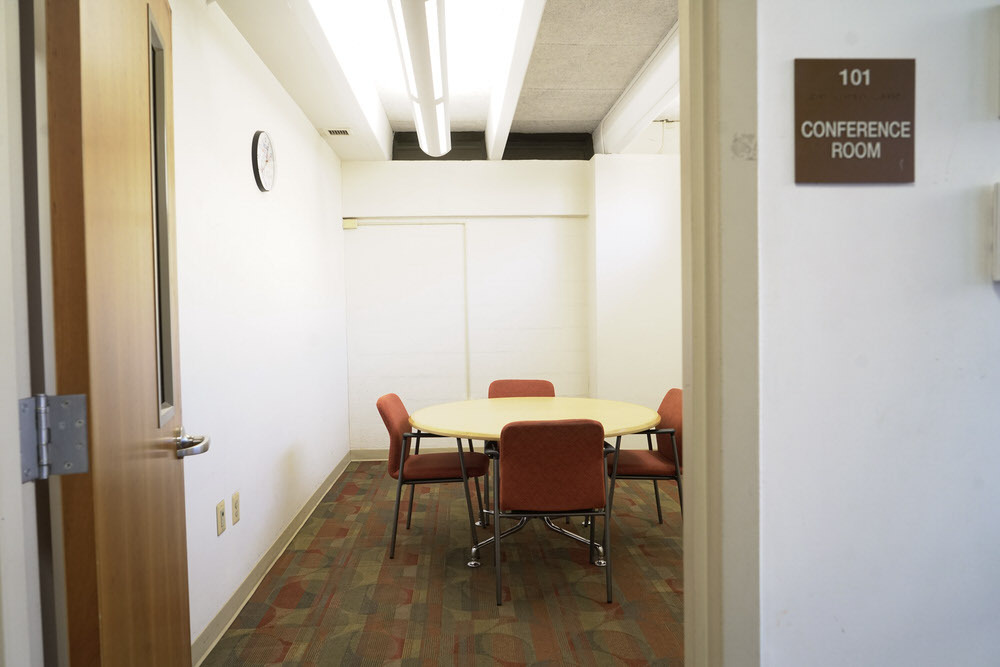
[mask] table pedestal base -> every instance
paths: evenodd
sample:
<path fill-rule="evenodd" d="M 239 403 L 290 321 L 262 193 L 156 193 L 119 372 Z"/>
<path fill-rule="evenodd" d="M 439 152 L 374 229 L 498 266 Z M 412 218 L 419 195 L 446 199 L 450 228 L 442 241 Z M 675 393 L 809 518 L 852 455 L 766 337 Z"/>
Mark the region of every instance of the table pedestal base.
<path fill-rule="evenodd" d="M 548 528 L 569 538 L 590 546 L 590 540 L 583 537 L 573 532 L 568 531 L 553 523 L 549 517 L 543 517 L 544 522 Z M 597 553 L 597 559 L 594 560 L 594 564 L 600 567 L 606 566 L 606 561 L 604 557 L 603 546 L 595 542 L 594 547 Z"/>
<path fill-rule="evenodd" d="M 554 524 L 549 517 L 541 517 L 547 527 L 564 536 L 590 546 L 590 540 L 570 531 L 564 529 Z M 467 567 L 474 568 L 481 566 L 479 555 L 480 549 L 494 543 L 494 538 L 492 536 L 475 545 L 471 550 L 470 559 L 467 563 Z M 500 533 L 501 539 L 523 529 L 529 519 L 523 516 L 514 526 Z M 606 562 L 602 545 L 595 542 L 594 547 L 597 554 L 594 564 L 600 567 L 606 567 Z"/>

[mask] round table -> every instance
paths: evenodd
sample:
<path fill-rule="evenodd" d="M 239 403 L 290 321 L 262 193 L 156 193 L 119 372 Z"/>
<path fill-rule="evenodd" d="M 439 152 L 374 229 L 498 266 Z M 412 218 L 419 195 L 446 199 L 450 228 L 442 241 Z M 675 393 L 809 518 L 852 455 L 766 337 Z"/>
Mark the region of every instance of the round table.
<path fill-rule="evenodd" d="M 645 431 L 658 425 L 660 417 L 656 411 L 639 405 L 615 401 L 586 398 L 552 397 L 519 397 L 472 400 L 435 405 L 413 412 L 409 420 L 412 427 L 420 431 L 453 437 L 472 440 L 499 441 L 502 428 L 511 422 L 524 421 L 572 419 L 594 419 L 603 425 L 606 438 Z M 547 517 L 543 517 L 547 527 L 569 538 L 589 545 L 590 541 L 555 524 Z M 495 538 L 491 537 L 473 546 L 468 567 L 479 567 L 479 550 L 493 542 Z M 518 531 L 525 525 L 527 519 L 521 518 L 517 525 L 501 533 L 501 538 Z M 597 545 L 598 559 L 594 562 L 601 567 L 605 564 L 602 547 Z M 486 504 L 490 504 L 488 484 Z"/>
<path fill-rule="evenodd" d="M 478 440 L 497 441 L 504 426 L 514 421 L 572 419 L 592 419 L 603 423 L 606 438 L 640 432 L 656 426 L 660 418 L 656 411 L 640 405 L 600 399 L 559 397 L 531 397 L 527 398 L 499 398 L 462 401 L 431 406 L 414 412 L 410 417 L 410 425 L 419 430 L 440 435 Z"/>

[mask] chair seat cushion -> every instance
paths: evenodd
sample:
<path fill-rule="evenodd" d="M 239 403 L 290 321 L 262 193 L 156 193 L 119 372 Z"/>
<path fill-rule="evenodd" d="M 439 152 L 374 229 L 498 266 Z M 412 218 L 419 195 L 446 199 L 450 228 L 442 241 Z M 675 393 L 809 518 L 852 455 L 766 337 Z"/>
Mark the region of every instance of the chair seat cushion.
<path fill-rule="evenodd" d="M 661 456 L 657 451 L 639 450 L 631 450 L 621 449 L 619 455 L 617 473 L 619 477 L 625 476 L 672 477 L 677 475 L 677 469 L 675 464 Z M 613 462 L 613 457 L 608 456 L 608 470 L 610 475 Z"/>
<path fill-rule="evenodd" d="M 403 477 L 405 481 L 442 479 L 447 478 L 461 478 L 462 474 L 461 465 L 457 452 L 442 452 L 438 453 L 418 454 L 410 454 L 404 462 Z M 485 475 L 489 464 L 489 459 L 485 454 L 477 452 L 471 453 L 466 451 L 463 455 L 468 477 L 479 477 Z M 398 476 L 390 471 L 390 475 L 394 478 Z"/>

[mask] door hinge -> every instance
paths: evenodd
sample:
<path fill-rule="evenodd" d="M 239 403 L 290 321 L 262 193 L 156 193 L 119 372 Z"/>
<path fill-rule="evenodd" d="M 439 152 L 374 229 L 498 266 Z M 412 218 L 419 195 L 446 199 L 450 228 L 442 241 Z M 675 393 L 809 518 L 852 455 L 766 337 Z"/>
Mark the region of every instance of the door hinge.
<path fill-rule="evenodd" d="M 52 475 L 61 475 L 88 472 L 87 406 L 85 394 L 54 396 L 41 394 L 19 400 L 22 483 L 42 479 L 47 479 Z"/>

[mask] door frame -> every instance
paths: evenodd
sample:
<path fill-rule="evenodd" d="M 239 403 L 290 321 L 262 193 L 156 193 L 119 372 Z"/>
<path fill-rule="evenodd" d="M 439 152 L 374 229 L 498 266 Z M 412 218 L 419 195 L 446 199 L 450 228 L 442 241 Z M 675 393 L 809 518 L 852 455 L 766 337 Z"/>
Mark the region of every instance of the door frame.
<path fill-rule="evenodd" d="M 35 484 L 21 484 L 17 399 L 31 395 L 31 372 L 28 324 L 25 187 L 22 111 L 21 32 L 23 24 L 19 2 L 5 2 L 0 7 L 0 125 L 8 141 L 0 143 L 0 202 L 7 203 L 0 212 L 0 262 L 0 301 L 0 368 L 12 369 L 16 372 L 0 374 L 0 440 L 4 445 L 0 450 L 0 510 L 4 514 L 0 525 L 0 665 L 41 665 L 44 659 L 38 545 L 36 525 Z"/>
<path fill-rule="evenodd" d="M 761 655 L 760 592 L 759 391 L 758 257 L 757 246 L 757 33 L 757 0 L 680 0 L 681 59 L 681 148 L 684 356 L 685 494 L 689 501 L 684 524 L 685 615 L 685 664 L 692 665 L 759 664 Z"/>

